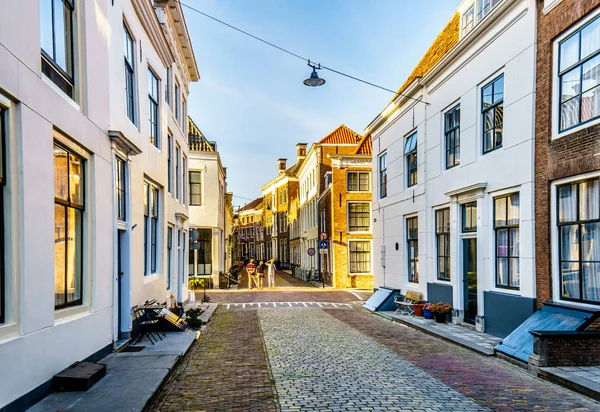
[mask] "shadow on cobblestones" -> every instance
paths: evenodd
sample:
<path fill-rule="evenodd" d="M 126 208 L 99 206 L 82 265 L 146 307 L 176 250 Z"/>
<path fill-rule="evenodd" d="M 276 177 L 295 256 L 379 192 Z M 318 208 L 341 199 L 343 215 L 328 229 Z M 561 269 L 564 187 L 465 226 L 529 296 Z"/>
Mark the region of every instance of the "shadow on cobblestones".
<path fill-rule="evenodd" d="M 493 410 L 503 411 L 523 410 L 564 411 L 600 411 L 600 404 L 592 400 L 561 387 L 536 378 L 520 368 L 495 358 L 488 358 L 410 328 L 401 326 L 364 311 L 325 309 L 324 311 L 375 340 L 456 390 Z"/>
<path fill-rule="evenodd" d="M 277 411 L 278 407 L 275 390 L 271 378 L 262 340 L 259 321 L 256 310 L 228 311 L 218 308 L 208 326 L 182 365 L 171 380 L 167 383 L 158 396 L 155 404 L 146 410 L 150 411 Z"/>

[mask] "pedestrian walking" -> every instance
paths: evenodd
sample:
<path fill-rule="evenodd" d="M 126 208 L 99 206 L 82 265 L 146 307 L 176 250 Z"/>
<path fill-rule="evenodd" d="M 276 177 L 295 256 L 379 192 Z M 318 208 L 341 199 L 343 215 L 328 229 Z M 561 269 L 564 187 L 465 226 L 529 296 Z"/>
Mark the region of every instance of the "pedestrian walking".
<path fill-rule="evenodd" d="M 275 273 L 277 269 L 273 259 L 272 258 L 269 262 L 268 269 L 267 268 L 268 274 L 268 285 L 269 289 L 275 289 Z"/>
<path fill-rule="evenodd" d="M 260 261 L 258 266 L 257 268 L 257 272 L 258 290 L 263 290 L 263 286 L 265 274 L 267 268 L 263 261 Z"/>
<path fill-rule="evenodd" d="M 248 275 L 248 289 L 252 290 L 252 283 L 254 282 L 257 288 L 259 287 L 256 283 L 255 275 L 256 271 L 256 266 L 254 262 L 254 259 L 250 259 L 250 261 L 246 266 L 246 271 Z"/>

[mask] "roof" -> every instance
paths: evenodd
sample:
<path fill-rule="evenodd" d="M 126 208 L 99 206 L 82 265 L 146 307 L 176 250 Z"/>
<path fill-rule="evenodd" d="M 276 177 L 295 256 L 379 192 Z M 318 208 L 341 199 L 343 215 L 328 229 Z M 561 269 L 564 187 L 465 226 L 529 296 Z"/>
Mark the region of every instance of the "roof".
<path fill-rule="evenodd" d="M 370 133 L 366 135 L 365 135 L 359 143 L 357 148 L 354 154 L 358 154 L 371 155 L 372 153 L 372 146 L 371 135 Z"/>
<path fill-rule="evenodd" d="M 437 37 L 409 76 L 398 91 L 393 100 L 395 100 L 414 80 L 427 74 L 459 41 L 460 21 L 459 13 L 455 13 L 454 15 L 442 31 Z"/>
<path fill-rule="evenodd" d="M 243 207 L 238 210 L 238 212 L 245 211 L 247 211 L 255 209 L 260 209 L 259 205 L 260 206 L 262 206 L 263 197 L 260 197 L 256 199 L 247 204 Z"/>
<path fill-rule="evenodd" d="M 285 171 L 285 174 L 288 176 L 296 176 L 297 173 L 301 166 L 303 162 L 303 158 L 296 163 L 290 167 Z"/>
<path fill-rule="evenodd" d="M 215 142 L 209 142 L 203 134 L 190 117 L 188 117 L 188 147 L 190 151 L 215 152 L 216 150 L 216 146 Z"/>
<path fill-rule="evenodd" d="M 320 144 L 355 144 L 361 139 L 360 135 L 346 126 L 342 124 L 328 135 L 319 141 Z"/>

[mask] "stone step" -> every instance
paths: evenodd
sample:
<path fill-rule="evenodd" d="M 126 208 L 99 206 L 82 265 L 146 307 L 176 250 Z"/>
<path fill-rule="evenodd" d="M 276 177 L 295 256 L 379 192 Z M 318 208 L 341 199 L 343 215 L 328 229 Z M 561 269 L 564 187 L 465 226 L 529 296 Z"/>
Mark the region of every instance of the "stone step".
<path fill-rule="evenodd" d="M 54 376 L 53 381 L 54 391 L 58 392 L 81 391 L 87 391 L 106 374 L 106 365 L 89 362 L 77 362 Z"/>

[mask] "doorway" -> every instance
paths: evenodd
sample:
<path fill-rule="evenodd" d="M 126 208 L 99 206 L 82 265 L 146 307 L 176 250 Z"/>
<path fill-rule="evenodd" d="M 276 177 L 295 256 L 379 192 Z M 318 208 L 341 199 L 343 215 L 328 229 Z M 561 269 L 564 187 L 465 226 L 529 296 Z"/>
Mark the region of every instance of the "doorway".
<path fill-rule="evenodd" d="M 477 285 L 477 238 L 463 239 L 463 283 L 464 287 L 463 291 L 464 301 L 464 322 L 471 324 L 475 324 L 475 319 L 477 315 L 477 294 L 478 290 Z"/>
<path fill-rule="evenodd" d="M 124 338 L 123 327 L 123 315 L 122 315 L 124 299 L 123 293 L 124 287 L 123 288 L 124 268 L 124 254 L 123 252 L 126 232 L 123 230 L 118 230 L 117 239 L 117 312 L 117 337 L 119 340 Z"/>

